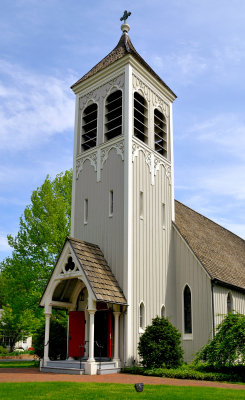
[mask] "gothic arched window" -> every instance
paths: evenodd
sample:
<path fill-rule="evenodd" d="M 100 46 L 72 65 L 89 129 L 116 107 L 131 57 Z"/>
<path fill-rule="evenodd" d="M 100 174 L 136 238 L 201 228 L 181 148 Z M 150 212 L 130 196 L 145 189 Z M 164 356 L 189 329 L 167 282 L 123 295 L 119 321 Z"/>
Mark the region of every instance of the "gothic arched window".
<path fill-rule="evenodd" d="M 97 121 L 98 107 L 96 103 L 92 103 L 92 104 L 86 107 L 83 112 L 82 123 L 82 142 L 81 144 L 84 151 L 96 146 L 97 136 Z"/>
<path fill-rule="evenodd" d="M 136 137 L 145 143 L 147 143 L 147 138 L 148 140 L 147 133 L 148 129 L 147 116 L 147 105 L 146 101 L 143 96 L 142 96 L 137 92 L 135 92 L 134 95 L 134 136 Z"/>
<path fill-rule="evenodd" d="M 162 112 L 155 108 L 154 113 L 154 145 L 155 151 L 156 151 L 160 154 L 165 157 L 167 157 L 167 126 L 165 117 Z"/>
<path fill-rule="evenodd" d="M 233 308 L 232 300 L 232 296 L 230 292 L 229 292 L 227 296 L 227 313 L 231 313 Z"/>
<path fill-rule="evenodd" d="M 189 286 L 187 285 L 186 284 L 183 295 L 184 299 L 184 333 L 187 334 L 191 334 L 192 332 L 192 316 L 191 297 L 191 291 Z"/>
<path fill-rule="evenodd" d="M 120 90 L 116 90 L 108 96 L 106 100 L 105 111 L 105 137 L 106 141 L 111 139 L 122 134 L 122 91 Z"/>

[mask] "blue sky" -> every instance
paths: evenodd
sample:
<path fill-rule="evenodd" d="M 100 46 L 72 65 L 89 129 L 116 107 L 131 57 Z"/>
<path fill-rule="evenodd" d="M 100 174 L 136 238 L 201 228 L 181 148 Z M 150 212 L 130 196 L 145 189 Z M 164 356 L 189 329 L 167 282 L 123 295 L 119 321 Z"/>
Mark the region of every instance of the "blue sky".
<path fill-rule="evenodd" d="M 72 167 L 74 111 L 74 96 L 69 87 L 115 47 L 120 37 L 120 18 L 126 8 L 133 13 L 128 21 L 131 27 L 130 36 L 136 49 L 178 96 L 174 106 L 175 197 L 187 205 L 219 223 L 240 236 L 245 237 L 245 48 L 245 2 L 241 0 L 152 0 L 120 1 L 95 0 L 91 2 L 80 0 L 2 0 L 0 18 L 0 241 L 0 260 L 11 253 L 6 240 L 7 233 L 16 234 L 18 230 L 19 218 L 30 201 L 31 192 L 42 184 L 47 174 L 53 176 Z"/>

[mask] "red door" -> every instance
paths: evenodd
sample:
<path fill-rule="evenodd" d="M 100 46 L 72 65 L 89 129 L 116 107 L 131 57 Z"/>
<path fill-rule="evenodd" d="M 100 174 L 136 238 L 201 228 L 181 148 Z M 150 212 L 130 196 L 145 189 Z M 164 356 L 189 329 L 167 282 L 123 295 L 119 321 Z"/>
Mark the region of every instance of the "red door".
<path fill-rule="evenodd" d="M 71 311 L 69 314 L 69 357 L 77 357 L 84 356 L 85 333 L 85 315 L 84 311 Z"/>
<path fill-rule="evenodd" d="M 110 358 L 111 358 L 112 354 L 112 313 L 110 309 L 108 311 L 108 320 L 107 337 L 107 357 Z"/>

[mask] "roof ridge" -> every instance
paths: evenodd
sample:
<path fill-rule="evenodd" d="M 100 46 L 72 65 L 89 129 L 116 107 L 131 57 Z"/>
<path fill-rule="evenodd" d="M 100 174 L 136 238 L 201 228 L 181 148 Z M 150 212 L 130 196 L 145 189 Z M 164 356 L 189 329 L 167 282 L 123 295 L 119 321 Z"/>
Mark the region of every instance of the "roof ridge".
<path fill-rule="evenodd" d="M 188 206 L 176 199 L 174 200 L 177 202 L 186 208 L 187 208 L 193 212 L 194 212 L 207 220 L 221 228 L 225 231 L 226 231 L 231 234 L 235 236 L 239 239 L 245 242 L 245 240 L 244 239 L 233 232 L 221 225 L 209 218 L 197 211 Z"/>

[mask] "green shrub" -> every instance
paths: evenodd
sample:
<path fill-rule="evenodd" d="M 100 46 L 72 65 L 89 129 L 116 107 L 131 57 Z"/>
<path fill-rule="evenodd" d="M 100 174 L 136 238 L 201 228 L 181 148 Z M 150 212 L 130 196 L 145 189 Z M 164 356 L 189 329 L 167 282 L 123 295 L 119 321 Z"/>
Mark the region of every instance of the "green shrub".
<path fill-rule="evenodd" d="M 241 382 L 245 382 L 245 375 L 237 373 L 235 373 L 240 371 L 232 371 L 230 368 L 230 373 L 226 372 L 227 373 L 221 372 L 209 372 L 202 370 L 201 372 L 194 367 L 190 365 L 186 366 L 187 365 L 174 369 L 162 368 L 156 368 L 146 369 L 142 367 L 136 367 L 138 366 L 122 368 L 122 372 L 127 373 L 150 376 L 162 377 L 180 379 L 202 380 L 209 381 L 220 381 Z"/>
<path fill-rule="evenodd" d="M 7 350 L 4 346 L 0 345 L 0 354 L 1 356 L 5 356 L 8 355 L 8 351 Z"/>
<path fill-rule="evenodd" d="M 225 366 L 229 367 L 238 364 L 245 364 L 245 315 L 237 313 L 229 313 L 218 327 L 218 331 L 215 337 L 205 346 L 201 350 L 196 356 L 194 362 L 197 363 L 201 362 L 205 362 L 214 368 L 220 368 Z"/>
<path fill-rule="evenodd" d="M 152 325 L 146 327 L 145 331 L 140 338 L 138 348 L 139 354 L 142 359 L 141 363 L 144 367 L 151 368 L 157 368 L 165 366 L 168 368 L 180 366 L 182 362 L 183 358 L 183 351 L 181 347 L 181 343 L 180 339 L 181 335 L 175 327 L 169 322 L 167 318 L 163 317 L 161 318 L 157 317 L 152 320 Z"/>

